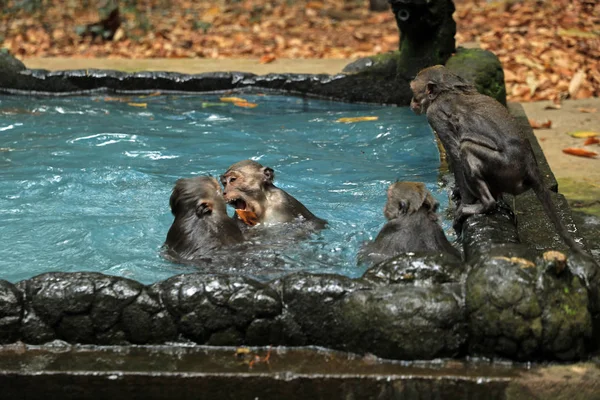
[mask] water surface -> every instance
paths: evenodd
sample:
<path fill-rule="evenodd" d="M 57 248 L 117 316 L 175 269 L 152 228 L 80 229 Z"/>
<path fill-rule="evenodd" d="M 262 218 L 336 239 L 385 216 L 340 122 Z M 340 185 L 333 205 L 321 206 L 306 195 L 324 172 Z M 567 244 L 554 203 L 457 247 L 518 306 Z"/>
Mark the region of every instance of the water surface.
<path fill-rule="evenodd" d="M 301 201 L 316 215 L 329 221 L 329 228 L 276 257 L 285 260 L 278 272 L 304 270 L 360 276 L 365 269 L 356 267 L 355 256 L 361 243 L 374 237 L 385 221 L 382 213 L 387 185 L 398 179 L 424 181 L 440 203 L 442 215 L 447 204 L 447 194 L 438 184 L 439 154 L 430 128 L 423 116 L 416 116 L 407 108 L 349 104 L 279 96 L 241 96 L 258 105 L 253 108 L 219 103 L 219 96 L 185 96 L 89 97 L 41 98 L 18 96 L 0 96 L 0 278 L 15 282 L 48 271 L 97 271 L 150 283 L 181 273 L 198 271 L 193 267 L 174 264 L 160 258 L 160 249 L 172 220 L 168 203 L 172 187 L 178 178 L 204 174 L 219 175 L 235 162 L 250 158 L 275 169 L 277 185 Z M 268 265 L 256 266 L 245 272 L 229 265 L 211 272 L 240 272 L 261 278 L 273 277 Z M 379 120 L 347 124 L 336 122 L 339 117 L 377 116 Z"/>

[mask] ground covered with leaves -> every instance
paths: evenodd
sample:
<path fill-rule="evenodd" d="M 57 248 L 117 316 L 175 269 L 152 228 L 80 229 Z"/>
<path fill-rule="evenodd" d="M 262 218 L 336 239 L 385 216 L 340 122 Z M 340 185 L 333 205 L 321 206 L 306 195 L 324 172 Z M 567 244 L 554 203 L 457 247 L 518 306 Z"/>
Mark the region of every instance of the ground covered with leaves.
<path fill-rule="evenodd" d="M 132 58 L 186 58 L 190 57 L 217 58 L 255 57 L 266 63 L 279 58 L 355 58 L 398 49 L 399 34 L 391 11 L 376 12 L 369 11 L 367 2 L 362 0 L 321 1 L 317 0 L 225 0 L 209 1 L 171 0 L 119 1 L 118 16 L 111 14 L 117 6 L 115 0 L 6 0 L 0 12 L 0 45 L 22 59 L 33 56 L 50 57 L 54 56 Z M 496 2 L 472 0 L 457 0 L 454 17 L 457 22 L 457 44 L 474 42 L 498 55 L 504 66 L 509 99 L 513 101 L 554 100 L 600 96 L 600 2 L 596 0 L 507 0 Z"/>

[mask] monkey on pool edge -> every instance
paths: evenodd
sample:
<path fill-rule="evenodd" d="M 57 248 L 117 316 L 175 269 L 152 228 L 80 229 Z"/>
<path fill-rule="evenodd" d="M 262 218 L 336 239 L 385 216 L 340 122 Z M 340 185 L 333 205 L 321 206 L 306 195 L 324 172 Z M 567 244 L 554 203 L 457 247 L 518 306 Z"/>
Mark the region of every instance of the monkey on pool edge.
<path fill-rule="evenodd" d="M 322 229 L 326 226 L 327 221 L 317 217 L 312 213 L 299 201 L 291 195 L 274 185 L 275 174 L 272 168 L 264 166 L 254 160 L 244 160 L 230 166 L 226 172 L 221 176 L 221 182 L 223 186 L 223 194 L 226 202 L 233 206 L 236 210 L 235 218 L 241 219 L 244 223 L 251 226 L 261 223 L 271 224 L 276 223 L 284 223 L 298 221 L 308 222 L 315 229 Z"/>
<path fill-rule="evenodd" d="M 215 178 L 206 176 L 178 179 L 170 196 L 170 208 L 175 218 L 168 232 L 163 248 L 163 255 L 168 259 L 175 262 L 192 263 L 208 257 L 215 251 L 225 247 L 238 245 L 244 241 L 244 237 L 237 223 L 227 215 L 226 205 L 219 182 Z"/>
<path fill-rule="evenodd" d="M 439 65 L 421 70 L 410 84 L 413 95 L 410 108 L 417 114 L 426 114 L 429 124 L 438 136 L 446 152 L 460 194 L 461 202 L 455 214 L 455 226 L 459 226 L 470 215 L 485 213 L 495 209 L 497 199 L 504 193 L 518 195 L 532 188 L 548 216 L 554 225 L 558 233 L 571 250 L 586 257 L 592 259 L 575 241 L 562 222 L 552 201 L 549 190 L 543 185 L 542 177 L 530 143 L 520 135 L 520 127 L 516 120 L 501 103 L 490 97 L 479 93 L 474 86 L 452 73 L 443 66 Z"/>
<path fill-rule="evenodd" d="M 438 222 L 436 212 L 439 204 L 421 182 L 395 182 L 387 189 L 387 201 L 383 212 L 388 222 L 382 228 L 374 241 L 366 244 L 360 250 L 358 256 L 359 263 L 366 261 L 373 263 L 387 259 L 406 252 L 437 253 L 445 253 L 453 256 L 460 260 L 461 253 L 450 244 Z"/>

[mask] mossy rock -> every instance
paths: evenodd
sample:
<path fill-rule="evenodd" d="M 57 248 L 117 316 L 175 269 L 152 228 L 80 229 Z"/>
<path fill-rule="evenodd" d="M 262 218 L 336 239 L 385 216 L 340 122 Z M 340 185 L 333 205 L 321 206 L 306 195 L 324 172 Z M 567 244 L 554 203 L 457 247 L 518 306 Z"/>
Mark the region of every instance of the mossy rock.
<path fill-rule="evenodd" d="M 474 49 L 458 48 L 456 53 L 447 61 L 445 65 L 449 70 L 474 84 L 479 92 L 494 98 L 506 106 L 506 90 L 502 66 L 496 55 L 489 51 L 480 49 Z"/>
<path fill-rule="evenodd" d="M 9 53 L 5 48 L 0 51 L 0 74 L 4 74 L 10 72 L 18 72 L 26 69 L 25 65 L 21 61 L 17 59 Z"/>

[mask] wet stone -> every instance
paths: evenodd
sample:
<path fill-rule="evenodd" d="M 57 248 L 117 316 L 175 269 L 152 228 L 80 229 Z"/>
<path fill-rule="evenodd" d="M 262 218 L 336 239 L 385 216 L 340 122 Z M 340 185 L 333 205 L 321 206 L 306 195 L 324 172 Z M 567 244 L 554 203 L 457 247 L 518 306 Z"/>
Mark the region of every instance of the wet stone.
<path fill-rule="evenodd" d="M 94 325 L 94 329 L 98 331 L 105 331 L 109 329 L 117 323 L 120 317 L 122 310 L 129 304 L 131 304 L 142 291 L 143 285 L 137 282 L 127 279 L 114 277 L 110 283 L 96 292 L 90 315 Z"/>
<path fill-rule="evenodd" d="M 407 360 L 454 356 L 458 355 L 466 337 L 464 314 L 462 310 L 461 290 L 460 285 L 440 285 L 432 287 L 423 287 L 400 285 L 393 285 L 389 287 L 378 287 L 372 290 L 362 290 L 351 293 L 341 302 L 339 319 L 343 327 L 338 343 L 345 343 L 346 348 L 375 354 L 381 356 Z"/>
<path fill-rule="evenodd" d="M 363 279 L 374 283 L 386 285 L 398 283 L 420 285 L 430 285 L 451 282 L 458 282 L 465 271 L 465 266 L 461 261 L 450 256 L 442 254 L 430 254 L 424 255 L 409 253 L 389 259 L 377 264 L 367 270 L 363 276 Z"/>
<path fill-rule="evenodd" d="M 555 359 L 566 360 L 578 359 L 584 356 L 585 343 L 590 339 L 592 330 L 591 317 L 587 307 L 589 303 L 586 290 L 581 279 L 566 270 L 557 275 L 554 269 L 549 271 L 541 258 L 532 257 L 527 246 L 504 247 L 505 255 L 499 255 L 501 249 L 496 249 L 485 259 L 481 259 L 469 272 L 466 284 L 466 307 L 469 331 L 469 351 L 470 355 L 498 356 L 521 360 Z"/>
<path fill-rule="evenodd" d="M 46 273 L 33 278 L 27 282 L 27 293 L 32 299 L 31 303 L 37 314 L 51 326 L 55 325 L 65 313 L 69 313 L 73 314 L 86 312 L 90 309 L 94 296 L 94 280 L 101 274 L 83 273 L 76 273 L 72 274 L 60 273 Z"/>
<path fill-rule="evenodd" d="M 9 343 L 18 340 L 21 320 L 21 316 L 23 309 L 23 297 L 21 292 L 12 284 L 4 280 L 0 280 L 0 344 Z"/>

